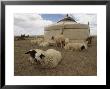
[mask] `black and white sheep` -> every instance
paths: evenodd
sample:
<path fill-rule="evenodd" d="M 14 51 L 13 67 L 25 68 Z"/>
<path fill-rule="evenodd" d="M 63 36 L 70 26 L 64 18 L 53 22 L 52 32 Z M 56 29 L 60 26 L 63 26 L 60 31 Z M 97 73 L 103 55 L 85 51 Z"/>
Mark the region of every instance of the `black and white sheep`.
<path fill-rule="evenodd" d="M 49 49 L 45 51 L 38 49 L 33 49 L 35 50 L 31 50 L 25 53 L 26 54 L 30 54 L 31 58 L 31 62 L 33 58 L 33 61 L 39 61 L 43 69 L 44 68 L 52 68 L 56 67 L 61 60 L 62 58 L 61 52 L 58 51 L 53 49 Z"/>

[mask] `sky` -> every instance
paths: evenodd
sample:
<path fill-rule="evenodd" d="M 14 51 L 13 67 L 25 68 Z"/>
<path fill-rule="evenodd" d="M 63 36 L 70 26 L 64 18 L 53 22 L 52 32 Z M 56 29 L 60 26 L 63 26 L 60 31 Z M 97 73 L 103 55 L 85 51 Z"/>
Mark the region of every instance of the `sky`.
<path fill-rule="evenodd" d="M 27 34 L 32 35 L 43 35 L 44 33 L 44 27 L 55 23 L 60 20 L 63 19 L 66 14 L 44 14 L 28 13 L 15 13 L 14 16 L 14 35 L 17 36 L 22 34 L 29 35 Z M 90 34 L 93 35 L 97 35 L 97 15 L 93 13 L 93 14 L 86 13 L 88 14 L 86 14 L 79 13 L 75 14 L 70 14 L 68 15 L 72 17 L 79 23 L 88 24 L 89 21 L 90 27 Z"/>

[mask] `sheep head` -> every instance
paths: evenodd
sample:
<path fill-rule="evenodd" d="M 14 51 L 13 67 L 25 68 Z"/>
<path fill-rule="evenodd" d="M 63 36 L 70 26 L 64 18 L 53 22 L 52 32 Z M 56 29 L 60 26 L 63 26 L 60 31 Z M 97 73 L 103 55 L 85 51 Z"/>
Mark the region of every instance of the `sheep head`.
<path fill-rule="evenodd" d="M 30 50 L 24 54 L 30 54 L 30 55 L 34 60 L 38 61 L 44 58 L 45 56 L 41 53 L 40 53 L 35 50 Z"/>
<path fill-rule="evenodd" d="M 35 55 L 35 59 L 39 61 L 40 61 L 46 56 L 41 53 L 36 53 Z"/>
<path fill-rule="evenodd" d="M 35 58 L 35 54 L 38 53 L 34 50 L 30 50 L 24 54 L 31 54 L 29 55 L 33 58 Z"/>

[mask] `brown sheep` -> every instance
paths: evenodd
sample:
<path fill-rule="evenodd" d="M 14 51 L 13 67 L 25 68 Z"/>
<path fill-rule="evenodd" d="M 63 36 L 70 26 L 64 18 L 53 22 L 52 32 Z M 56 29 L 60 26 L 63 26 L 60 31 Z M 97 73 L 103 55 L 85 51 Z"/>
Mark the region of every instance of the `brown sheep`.
<path fill-rule="evenodd" d="M 65 45 L 65 39 L 63 35 L 58 35 L 54 37 L 55 43 L 56 41 L 56 46 L 59 47 L 63 48 Z"/>

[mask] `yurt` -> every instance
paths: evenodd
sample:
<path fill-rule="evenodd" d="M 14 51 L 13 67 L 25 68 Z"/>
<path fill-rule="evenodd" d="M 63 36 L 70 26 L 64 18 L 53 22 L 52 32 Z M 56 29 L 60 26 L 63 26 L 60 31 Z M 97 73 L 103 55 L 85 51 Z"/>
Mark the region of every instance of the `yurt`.
<path fill-rule="evenodd" d="M 73 18 L 68 15 L 65 16 L 65 17 L 56 23 L 55 23 L 44 28 L 44 32 L 45 38 L 50 39 L 51 39 L 52 36 L 57 36 L 55 35 L 63 34 L 65 37 L 70 39 L 71 40 L 84 40 L 88 38 L 90 34 L 90 31 L 89 24 L 81 24 L 76 22 Z"/>

